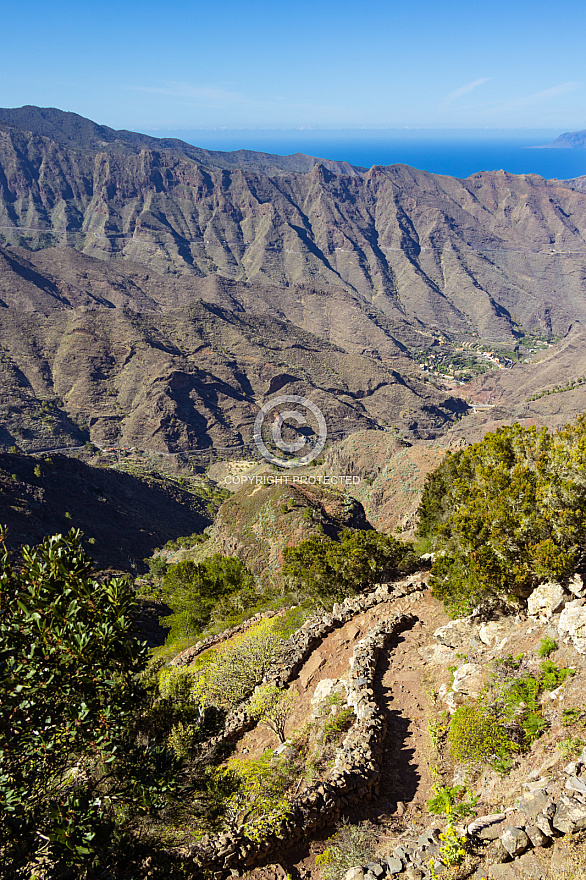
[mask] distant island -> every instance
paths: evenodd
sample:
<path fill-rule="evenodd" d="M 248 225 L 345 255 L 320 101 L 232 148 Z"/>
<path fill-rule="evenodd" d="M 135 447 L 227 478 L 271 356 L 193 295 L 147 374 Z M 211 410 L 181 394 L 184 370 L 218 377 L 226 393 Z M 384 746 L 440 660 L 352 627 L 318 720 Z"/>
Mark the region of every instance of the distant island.
<path fill-rule="evenodd" d="M 554 148 L 567 149 L 586 149 L 586 129 L 579 131 L 562 133 L 550 143 L 540 148 L 544 149 Z"/>

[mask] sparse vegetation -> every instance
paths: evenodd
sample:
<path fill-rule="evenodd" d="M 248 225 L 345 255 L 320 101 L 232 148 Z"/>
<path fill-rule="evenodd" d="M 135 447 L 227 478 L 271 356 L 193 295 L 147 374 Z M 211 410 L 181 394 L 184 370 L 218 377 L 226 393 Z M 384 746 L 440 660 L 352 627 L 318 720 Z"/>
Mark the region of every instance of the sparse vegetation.
<path fill-rule="evenodd" d="M 446 817 L 448 819 L 462 819 L 475 814 L 479 796 L 471 793 L 466 785 L 449 786 L 434 784 L 432 797 L 427 803 L 427 808 L 430 813 Z"/>
<path fill-rule="evenodd" d="M 565 761 L 566 760 L 572 760 L 578 758 L 586 746 L 586 740 L 581 737 L 575 736 L 569 736 L 557 742 L 557 748 L 561 753 Z"/>
<path fill-rule="evenodd" d="M 546 637 L 541 640 L 541 643 L 537 653 L 541 658 L 547 658 L 556 651 L 558 647 L 557 643 L 554 639 L 550 637 Z"/>
<path fill-rule="evenodd" d="M 341 880 L 349 869 L 354 866 L 368 864 L 372 859 L 377 840 L 375 829 L 367 822 L 363 822 L 357 825 L 352 825 L 348 820 L 344 820 L 338 828 L 335 834 L 328 840 L 326 849 L 316 858 L 316 864 L 325 880 Z"/>
<path fill-rule="evenodd" d="M 456 761 L 473 764 L 489 763 L 500 772 L 508 772 L 513 756 L 529 749 L 533 743 L 547 728 L 547 722 L 542 713 L 540 694 L 557 689 L 571 674 L 571 670 L 557 666 L 550 660 L 543 660 L 537 672 L 529 671 L 529 662 L 521 655 L 516 658 L 511 657 L 496 663 L 491 681 L 476 701 L 457 708 L 450 725 L 448 739 L 452 755 Z"/>

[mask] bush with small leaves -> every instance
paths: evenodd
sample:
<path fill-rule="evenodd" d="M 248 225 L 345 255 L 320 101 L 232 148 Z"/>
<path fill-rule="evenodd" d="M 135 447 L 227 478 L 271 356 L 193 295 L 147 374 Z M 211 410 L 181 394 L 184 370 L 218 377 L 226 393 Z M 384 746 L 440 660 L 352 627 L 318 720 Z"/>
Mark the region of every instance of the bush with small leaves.
<path fill-rule="evenodd" d="M 432 798 L 427 801 L 427 808 L 430 813 L 444 816 L 449 819 L 460 819 L 473 815 L 476 811 L 479 795 L 471 793 L 466 785 L 447 786 L 434 784 Z"/>
<path fill-rule="evenodd" d="M 349 820 L 344 819 L 336 832 L 327 842 L 327 847 L 316 859 L 316 864 L 325 880 L 341 880 L 349 869 L 354 866 L 365 865 L 372 861 L 377 839 L 376 831 L 370 823 L 364 822 L 357 825 L 350 824 Z"/>
<path fill-rule="evenodd" d="M 293 589 L 302 595 L 311 597 L 316 603 L 326 607 L 358 592 L 372 588 L 393 570 L 411 571 L 414 567 L 416 558 L 411 544 L 402 542 L 391 536 L 372 531 L 353 531 L 348 529 L 341 533 L 338 541 L 325 536 L 315 536 L 293 547 L 289 547 L 284 550 L 283 574 Z"/>
<path fill-rule="evenodd" d="M 218 603 L 223 599 L 239 592 L 246 595 L 245 605 L 253 602 L 250 596 L 253 578 L 239 558 L 215 554 L 209 558 L 197 563 L 190 560 L 185 560 L 167 566 L 164 571 L 159 563 L 154 563 L 157 578 L 162 576 L 161 597 L 172 609 L 172 614 L 160 618 L 161 625 L 171 628 L 167 640 L 170 644 L 180 639 L 199 635 L 210 622 Z"/>
<path fill-rule="evenodd" d="M 22 547 L 20 558 L 12 562 L 4 544 L 5 532 L 0 529 L 0 690 L 2 694 L 2 722 L 0 726 L 0 855 L 7 876 L 17 876 L 42 848 L 48 856 L 51 876 L 59 876 L 65 867 L 81 879 L 96 865 L 106 872 L 128 821 L 136 814 L 160 809 L 181 785 L 180 765 L 168 749 L 148 744 L 139 734 L 141 713 L 148 699 L 138 680 L 148 661 L 148 647 L 133 636 L 134 597 L 126 579 L 98 580 L 93 577 L 93 564 L 83 549 L 79 531 L 47 538 L 36 548 Z"/>
<path fill-rule="evenodd" d="M 510 739 L 498 719 L 491 715 L 483 708 L 472 705 L 458 707 L 455 712 L 449 730 L 448 739 L 453 757 L 458 762 L 466 763 L 471 762 L 486 763 L 495 758 L 509 757 L 512 753 L 519 750 L 519 746 Z"/>
<path fill-rule="evenodd" d="M 195 666 L 196 674 L 193 681 L 192 694 L 203 709 L 213 706 L 221 710 L 229 711 L 251 695 L 278 657 L 282 649 L 283 640 L 279 633 L 279 621 L 268 620 L 262 622 L 217 648 L 206 652 Z"/>
<path fill-rule="evenodd" d="M 537 653 L 540 657 L 544 658 L 548 658 L 552 653 L 556 651 L 558 647 L 557 643 L 552 637 L 546 637 L 541 640 L 541 643 Z"/>
<path fill-rule="evenodd" d="M 524 598 L 541 580 L 558 580 L 570 572 L 578 559 L 586 536 L 586 415 L 580 415 L 575 422 L 550 433 L 546 429 L 524 428 L 517 424 L 486 435 L 482 441 L 447 456 L 437 470 L 427 477 L 419 510 L 418 536 L 432 541 L 434 549 L 444 551 L 434 560 L 430 582 L 435 596 L 443 600 L 448 610 L 456 615 L 466 614 L 480 603 L 498 604 L 511 595 Z"/>
<path fill-rule="evenodd" d="M 267 750 L 260 758 L 248 760 L 232 759 L 214 771 L 214 776 L 218 784 L 227 780 L 232 784 L 232 790 L 223 807 L 225 817 L 231 827 L 240 829 L 253 840 L 261 841 L 270 835 L 291 812 L 291 804 L 285 794 L 288 781 L 288 766 L 284 758 L 276 757 L 271 750 Z"/>

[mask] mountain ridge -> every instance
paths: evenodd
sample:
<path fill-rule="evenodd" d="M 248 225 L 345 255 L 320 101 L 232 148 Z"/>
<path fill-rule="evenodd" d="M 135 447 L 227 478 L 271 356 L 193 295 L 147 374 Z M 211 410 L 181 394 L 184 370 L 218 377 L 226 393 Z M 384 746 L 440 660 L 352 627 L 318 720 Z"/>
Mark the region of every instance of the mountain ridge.
<path fill-rule="evenodd" d="M 334 172 L 352 175 L 362 170 L 349 163 L 315 157 L 300 153 L 284 156 L 249 150 L 225 151 L 215 151 L 197 147 L 179 139 L 169 138 L 159 138 L 128 130 L 117 130 L 94 122 L 78 114 L 53 108 L 40 108 L 33 105 L 26 105 L 20 108 L 0 108 L 0 128 L 12 128 L 47 138 L 63 146 L 86 150 L 103 150 L 115 152 L 129 150 L 137 152 L 143 149 L 163 150 L 184 155 L 205 166 L 218 169 L 251 166 L 259 170 L 307 172 L 318 163 Z"/>
<path fill-rule="evenodd" d="M 274 173 L 256 168 L 211 168 L 188 156 L 167 149 L 77 150 L 6 125 L 0 127 L 0 231 L 3 242 L 36 250 L 49 246 L 74 247 L 103 261 L 132 260 L 160 274 L 215 276 L 289 289 L 305 284 L 326 291 L 341 288 L 391 318 L 445 332 L 472 333 L 502 344 L 516 340 L 519 326 L 563 335 L 576 320 L 586 323 L 586 298 L 581 280 L 586 266 L 586 196 L 576 187 L 530 175 L 515 176 L 502 172 L 481 172 L 465 180 L 429 174 L 403 165 L 375 166 L 363 174 L 336 174 L 320 163 L 304 173 L 280 169 Z"/>
<path fill-rule="evenodd" d="M 436 436 L 467 410 L 466 404 L 435 388 L 415 362 L 418 352 L 451 340 L 461 346 L 482 344 L 512 348 L 527 330 L 563 337 L 573 326 L 586 325 L 586 194 L 566 184 L 533 176 L 484 171 L 462 180 L 397 165 L 347 173 L 317 163 L 302 173 L 274 165 L 273 157 L 249 167 L 211 167 L 162 140 L 108 129 L 76 115 L 30 107 L 0 112 L 0 337 L 5 394 L 1 443 L 29 448 L 75 445 L 86 438 L 99 443 L 124 443 L 168 451 L 245 442 L 257 408 L 276 388 L 314 395 L 332 424 L 363 430 L 394 425 L 415 438 Z M 40 128 L 33 134 L 15 124 Z"/>

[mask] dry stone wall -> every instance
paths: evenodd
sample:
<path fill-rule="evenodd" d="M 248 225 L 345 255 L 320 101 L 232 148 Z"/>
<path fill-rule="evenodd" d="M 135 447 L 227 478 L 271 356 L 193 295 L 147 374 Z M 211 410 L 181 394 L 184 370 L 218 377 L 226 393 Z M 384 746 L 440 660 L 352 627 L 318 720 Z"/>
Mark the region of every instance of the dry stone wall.
<path fill-rule="evenodd" d="M 350 672 L 347 685 L 347 704 L 352 707 L 357 719 L 337 752 L 333 769 L 327 779 L 309 788 L 293 802 L 290 814 L 271 835 L 259 843 L 239 830 L 203 841 L 192 854 L 197 864 L 219 876 L 231 870 L 251 867 L 285 844 L 290 845 L 308 833 L 327 826 L 340 817 L 341 812 L 353 802 L 366 800 L 378 792 L 383 749 L 387 728 L 384 713 L 374 697 L 374 679 L 379 654 L 394 633 L 412 624 L 416 618 L 406 614 L 397 614 L 382 621 L 355 646 L 350 662 Z M 325 632 L 333 628 L 334 620 L 339 622 L 376 603 L 373 595 L 353 600 L 353 608 L 341 606 L 330 615 L 324 615 L 319 621 L 306 626 L 305 634 L 298 637 L 292 655 L 296 659 L 292 668 L 298 668 L 301 656 L 315 639 L 315 629 Z M 282 671 L 278 670 L 275 682 L 283 682 Z M 373 604 L 362 605 L 365 599 Z M 388 591 L 384 601 L 388 601 Z"/>
<path fill-rule="evenodd" d="M 209 636 L 186 649 L 178 654 L 170 661 L 171 665 L 179 667 L 187 666 L 191 663 L 202 653 L 217 644 L 244 632 L 261 621 L 270 619 L 284 614 L 287 609 L 280 609 L 280 610 L 258 613 L 244 622 L 220 633 Z"/>
<path fill-rule="evenodd" d="M 383 584 L 374 591 L 347 598 L 343 603 L 335 604 L 332 611 L 310 617 L 284 644 L 282 653 L 278 661 L 265 677 L 263 683 L 283 688 L 293 680 L 303 665 L 325 637 L 357 615 L 378 605 L 401 598 L 408 595 L 420 593 L 426 589 L 426 579 L 422 573 L 417 573 L 401 581 L 389 584 Z M 249 699 L 227 715 L 223 732 L 207 743 L 215 746 L 224 741 L 233 742 L 256 725 L 257 719 L 248 713 Z"/>
<path fill-rule="evenodd" d="M 522 877 L 556 876 L 547 871 L 555 854 L 555 841 L 578 832 L 586 829 L 586 748 L 579 759 L 565 767 L 562 792 L 559 785 L 547 780 L 525 783 L 525 793 L 515 805 L 500 813 L 477 818 L 466 827 L 458 830 L 468 838 L 470 847 L 485 864 L 474 876 L 498 880 L 517 880 Z M 388 877 L 431 878 L 429 863 L 433 858 L 436 875 L 441 875 L 447 870 L 442 861 L 440 829 L 431 828 L 416 839 L 410 840 L 403 838 L 385 859 L 362 866 L 357 866 L 348 871 L 345 880 L 383 880 Z M 557 864 L 562 877 L 562 864 Z M 511 822 L 511 813 L 516 821 Z"/>

